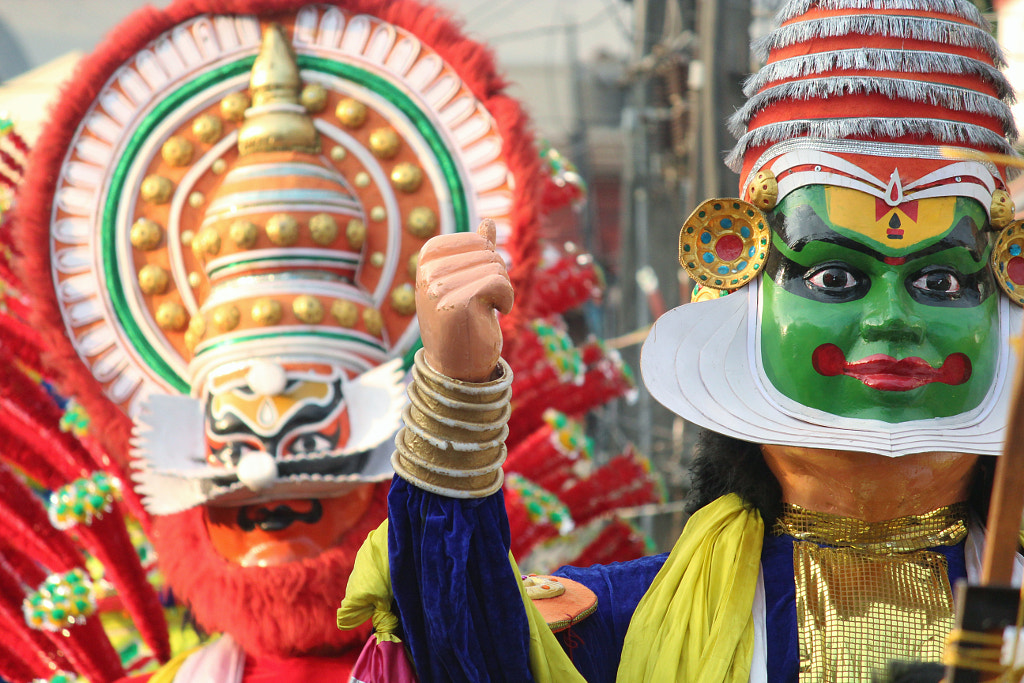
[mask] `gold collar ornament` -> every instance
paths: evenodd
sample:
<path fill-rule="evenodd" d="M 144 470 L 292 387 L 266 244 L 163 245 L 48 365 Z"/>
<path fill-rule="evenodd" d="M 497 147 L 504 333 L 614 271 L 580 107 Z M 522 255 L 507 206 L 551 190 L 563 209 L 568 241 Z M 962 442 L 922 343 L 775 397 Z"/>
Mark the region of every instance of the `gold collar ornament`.
<path fill-rule="evenodd" d="M 954 626 L 953 599 L 945 556 L 927 548 L 956 545 L 967 536 L 966 504 L 957 504 L 920 515 L 873 523 L 805 510 L 788 504 L 776 524 L 773 533 L 793 536 L 800 674 L 800 683 L 823 682 L 869 681 L 893 660 L 940 661 L 946 636 Z"/>

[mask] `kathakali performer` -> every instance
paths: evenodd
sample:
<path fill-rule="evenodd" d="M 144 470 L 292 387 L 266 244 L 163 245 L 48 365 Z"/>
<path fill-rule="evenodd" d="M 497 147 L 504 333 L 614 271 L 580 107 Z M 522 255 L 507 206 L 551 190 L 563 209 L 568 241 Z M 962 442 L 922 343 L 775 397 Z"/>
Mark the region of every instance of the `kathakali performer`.
<path fill-rule="evenodd" d="M 465 38 L 440 9 L 408 1 L 358 0 L 330 3 L 181 0 L 162 10 L 147 8 L 130 18 L 80 67 L 33 152 L 19 200 L 17 247 L 44 347 L 60 355 L 55 364 L 64 391 L 74 393 L 92 417 L 91 431 L 107 445 L 106 467 L 120 477 L 131 468 L 144 519 L 168 586 L 206 632 L 224 634 L 213 643 L 175 659 L 151 681 L 300 681 L 314 675 L 347 680 L 370 629 L 340 632 L 333 621 L 338 585 L 343 587 L 362 539 L 384 518 L 391 443 L 405 403 L 402 358 L 418 341 L 413 289 L 416 254 L 431 235 L 470 229 L 483 216 L 501 225 L 503 249 L 522 262 L 513 233 L 531 241 L 542 175 L 520 105 L 506 95 L 487 48 Z M 53 611 L 53 629 L 81 638 L 88 620 L 94 652 L 109 652 L 92 612 L 70 620 Z M 166 628 L 158 605 L 135 619 L 144 634 L 151 625 L 155 654 L 167 658 Z M 81 673 L 98 682 L 118 677 L 119 662 L 111 657 Z M 29 661 L 35 647 L 17 640 L 12 655 Z M 96 515 L 117 516 L 108 499 Z M 73 671 L 77 662 L 59 658 L 56 665 Z"/>
<path fill-rule="evenodd" d="M 974 4 L 965 0 L 791 0 L 780 9 L 780 26 L 759 43 L 768 63 L 747 82 L 748 102 L 731 120 L 740 138 L 728 161 L 741 175 L 741 199 L 714 199 L 700 205 L 681 228 L 680 262 L 698 283 L 696 301 L 661 316 L 644 345 L 642 365 L 647 388 L 660 402 L 706 430 L 695 464 L 695 512 L 671 553 L 628 563 L 563 571 L 571 627 L 554 638 L 539 618 L 509 563 L 498 468 L 509 377 L 492 311 L 511 307 L 512 296 L 486 231 L 432 240 L 421 254 L 417 296 L 425 349 L 417 358 L 412 411 L 396 451 L 387 543 L 393 592 L 411 655 L 424 681 L 867 681 L 891 660 L 937 660 L 953 623 L 952 582 L 977 574 L 993 457 L 1002 449 L 1016 355 L 1009 339 L 1021 329 L 1024 294 L 1024 235 L 1006 191 L 1007 172 L 985 154 L 1012 154 L 1011 88 L 1000 72 L 1001 52 Z"/>

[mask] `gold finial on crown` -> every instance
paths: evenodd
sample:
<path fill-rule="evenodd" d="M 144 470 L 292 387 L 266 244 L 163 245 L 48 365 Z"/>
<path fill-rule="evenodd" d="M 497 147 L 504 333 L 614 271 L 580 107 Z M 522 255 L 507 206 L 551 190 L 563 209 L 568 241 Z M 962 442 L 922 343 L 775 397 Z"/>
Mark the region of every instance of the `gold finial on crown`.
<path fill-rule="evenodd" d="M 261 152 L 290 151 L 317 153 L 321 150 L 319 136 L 305 108 L 299 102 L 302 85 L 295 56 L 279 25 L 273 24 L 265 29 L 260 50 L 252 68 L 250 83 L 252 106 L 245 114 L 246 119 L 239 133 L 238 145 L 240 156 Z"/>

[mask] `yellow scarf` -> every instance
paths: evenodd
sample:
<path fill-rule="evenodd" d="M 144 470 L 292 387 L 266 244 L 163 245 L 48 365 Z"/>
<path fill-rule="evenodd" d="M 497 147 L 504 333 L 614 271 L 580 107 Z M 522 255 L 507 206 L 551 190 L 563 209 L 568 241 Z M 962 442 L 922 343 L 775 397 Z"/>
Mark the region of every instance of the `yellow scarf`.
<path fill-rule="evenodd" d="M 667 681 L 699 681 L 711 683 L 745 683 L 749 680 L 754 640 L 752 609 L 760 563 L 763 523 L 758 512 L 745 507 L 738 495 L 728 494 L 707 505 L 692 516 L 664 565 L 634 612 L 625 640 L 617 681 L 624 683 Z"/>
<path fill-rule="evenodd" d="M 739 497 L 731 493 L 702 508 L 688 522 L 675 547 L 636 610 L 627 633 L 617 680 L 623 683 L 699 680 L 710 683 L 745 683 L 749 678 L 753 649 L 754 630 L 752 608 L 760 562 L 763 524 L 758 513 L 745 507 Z M 339 626 L 353 628 L 373 614 L 374 623 L 391 621 L 379 612 L 388 610 L 392 601 L 387 563 L 387 525 L 386 520 L 366 541 L 357 558 L 339 614 Z M 530 629 L 530 666 L 537 683 L 580 683 L 584 681 L 520 585 Z M 512 556 L 509 565 L 515 576 L 521 576 Z"/>

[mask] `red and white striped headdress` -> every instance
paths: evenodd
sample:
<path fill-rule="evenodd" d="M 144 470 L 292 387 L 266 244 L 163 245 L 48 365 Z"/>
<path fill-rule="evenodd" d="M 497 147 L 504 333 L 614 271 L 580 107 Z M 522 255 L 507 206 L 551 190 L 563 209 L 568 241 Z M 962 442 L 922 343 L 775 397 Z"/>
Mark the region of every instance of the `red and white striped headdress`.
<path fill-rule="evenodd" d="M 771 171 L 779 182 L 779 197 L 808 183 L 850 186 L 899 204 L 906 196 L 972 196 L 989 208 L 992 192 L 1004 185 L 1005 169 L 984 161 L 952 162 L 940 148 L 951 145 L 973 151 L 1013 154 L 1010 142 L 1018 134 L 1008 106 L 1013 91 L 998 68 L 1004 65 L 1001 51 L 976 7 L 966 0 L 798 0 L 785 4 L 778 17 L 781 26 L 753 46 L 768 63 L 746 83 L 747 103 L 730 121 L 739 141 L 727 161 L 741 176 L 741 197 L 759 170 Z"/>

